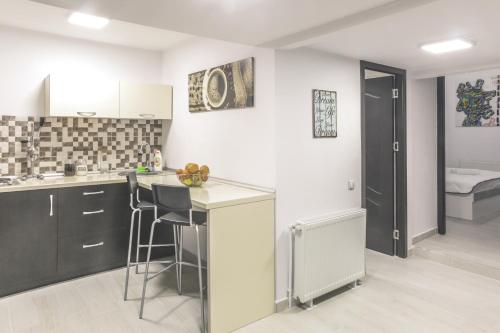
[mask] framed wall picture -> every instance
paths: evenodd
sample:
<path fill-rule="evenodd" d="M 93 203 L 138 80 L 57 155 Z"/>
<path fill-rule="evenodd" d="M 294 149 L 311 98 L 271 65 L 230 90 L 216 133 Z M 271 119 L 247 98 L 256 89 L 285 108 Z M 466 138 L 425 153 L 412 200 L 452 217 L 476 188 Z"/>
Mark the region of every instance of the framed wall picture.
<path fill-rule="evenodd" d="M 484 78 L 480 78 L 475 81 L 470 82 L 468 81 L 459 83 L 456 92 L 457 102 L 456 111 L 456 127 L 500 127 L 500 75 L 490 80 Z"/>
<path fill-rule="evenodd" d="M 312 93 L 313 123 L 313 138 L 333 138 L 337 137 L 337 93 L 334 91 L 330 91 L 313 89 Z"/>
<path fill-rule="evenodd" d="M 188 74 L 189 96 L 189 112 L 202 112 L 214 110 L 239 109 L 254 107 L 254 58 L 250 57 L 245 59 L 194 73 Z"/>

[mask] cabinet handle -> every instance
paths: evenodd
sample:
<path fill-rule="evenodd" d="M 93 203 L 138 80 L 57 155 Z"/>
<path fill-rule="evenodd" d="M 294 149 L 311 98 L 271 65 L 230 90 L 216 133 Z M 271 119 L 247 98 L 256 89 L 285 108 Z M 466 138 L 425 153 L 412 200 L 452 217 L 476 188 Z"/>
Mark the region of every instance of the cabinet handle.
<path fill-rule="evenodd" d="M 83 215 L 87 215 L 98 214 L 104 213 L 104 211 L 102 208 L 101 210 L 95 211 L 86 212 L 85 210 L 83 213 Z"/>
<path fill-rule="evenodd" d="M 92 117 L 96 115 L 96 112 L 77 112 L 78 115 L 85 117 Z"/>
<path fill-rule="evenodd" d="M 53 215 L 53 196 L 52 194 L 48 197 L 50 197 L 50 211 L 49 216 L 52 217 Z"/>
<path fill-rule="evenodd" d="M 96 192 L 83 192 L 84 197 L 85 196 L 94 195 L 104 194 L 104 191 L 98 191 Z"/>
<path fill-rule="evenodd" d="M 155 118 L 155 115 L 153 114 L 139 114 L 140 117 L 145 118 Z"/>
<path fill-rule="evenodd" d="M 100 242 L 100 243 L 85 245 L 87 244 L 83 244 L 82 247 L 83 249 L 102 246 L 104 245 L 104 242 Z"/>

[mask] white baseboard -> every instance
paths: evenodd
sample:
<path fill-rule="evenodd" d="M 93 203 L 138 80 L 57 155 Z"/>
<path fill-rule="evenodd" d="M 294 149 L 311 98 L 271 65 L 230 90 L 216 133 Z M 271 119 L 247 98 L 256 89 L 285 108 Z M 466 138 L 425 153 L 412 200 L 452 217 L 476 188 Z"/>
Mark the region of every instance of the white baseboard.
<path fill-rule="evenodd" d="M 280 312 L 287 310 L 289 308 L 288 299 L 289 298 L 282 298 L 284 299 L 276 300 L 275 303 L 275 308 L 277 313 Z M 292 300 L 292 307 L 294 307 L 298 305 L 299 304 L 297 300 L 293 299 Z"/>
<path fill-rule="evenodd" d="M 288 298 L 285 297 L 285 298 L 280 299 L 275 301 L 275 308 L 277 313 L 279 312 L 286 311 L 284 310 L 288 309 Z"/>
<path fill-rule="evenodd" d="M 417 243 L 438 233 L 438 231 L 437 227 L 436 227 L 429 230 L 416 235 L 412 237 L 412 245 L 416 244 Z"/>

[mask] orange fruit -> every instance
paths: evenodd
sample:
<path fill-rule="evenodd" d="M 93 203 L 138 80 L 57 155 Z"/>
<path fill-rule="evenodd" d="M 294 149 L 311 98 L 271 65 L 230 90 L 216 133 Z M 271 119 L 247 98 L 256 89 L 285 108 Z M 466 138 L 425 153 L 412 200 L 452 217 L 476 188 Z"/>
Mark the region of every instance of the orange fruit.
<path fill-rule="evenodd" d="M 186 171 L 191 174 L 197 173 L 199 170 L 199 166 L 195 163 L 188 163 L 186 166 Z"/>
<path fill-rule="evenodd" d="M 204 165 L 202 167 L 201 165 L 200 171 L 202 174 L 203 175 L 208 175 L 210 171 L 208 166 Z"/>

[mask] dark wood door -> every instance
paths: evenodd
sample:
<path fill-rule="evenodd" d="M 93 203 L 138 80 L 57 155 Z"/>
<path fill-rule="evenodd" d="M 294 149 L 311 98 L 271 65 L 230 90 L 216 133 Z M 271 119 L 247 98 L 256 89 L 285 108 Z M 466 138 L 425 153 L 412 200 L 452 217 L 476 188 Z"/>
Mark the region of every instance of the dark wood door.
<path fill-rule="evenodd" d="M 29 191 L 6 193 L 0 193 L 0 296 L 42 285 L 49 282 L 55 278 L 57 259 L 57 199 L 58 201 L 57 190 L 35 190 Z"/>
<path fill-rule="evenodd" d="M 367 228 L 367 248 L 390 255 L 395 253 L 393 236 L 394 224 L 394 153 L 393 149 L 394 133 L 393 104 L 392 91 L 394 84 L 394 76 L 387 76 L 365 80 L 365 111 L 366 127 L 365 131 L 366 149 L 366 190 Z"/>

